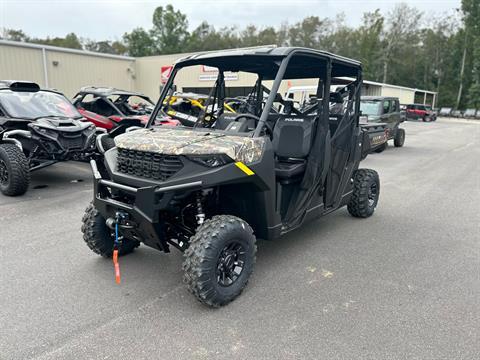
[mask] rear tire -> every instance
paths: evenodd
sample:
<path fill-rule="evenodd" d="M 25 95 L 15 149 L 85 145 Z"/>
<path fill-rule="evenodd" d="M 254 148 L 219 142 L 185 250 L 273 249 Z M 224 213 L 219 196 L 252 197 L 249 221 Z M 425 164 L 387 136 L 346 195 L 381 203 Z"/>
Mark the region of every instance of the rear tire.
<path fill-rule="evenodd" d="M 378 202 L 380 190 L 380 183 L 378 174 L 376 171 L 369 169 L 359 169 L 354 174 L 353 194 L 347 207 L 350 214 L 355 217 L 364 218 L 370 217 L 374 212 Z"/>
<path fill-rule="evenodd" d="M 189 247 L 184 254 L 185 259 L 183 264 L 184 276 L 184 281 L 191 293 L 203 304 L 213 307 L 219 307 L 227 304 L 239 296 L 247 284 L 250 276 L 253 271 L 256 250 L 255 237 L 249 224 L 236 216 L 220 215 L 206 221 L 198 227 L 195 235 L 191 238 Z"/>
<path fill-rule="evenodd" d="M 401 147 L 404 145 L 405 139 L 405 130 L 400 128 L 398 129 L 397 129 L 394 140 L 394 146 L 397 147 Z"/>
<path fill-rule="evenodd" d="M 16 196 L 23 195 L 28 189 L 30 178 L 29 163 L 24 153 L 15 144 L 0 144 L 0 191 L 7 196 Z"/>
<path fill-rule="evenodd" d="M 114 236 L 111 230 L 106 226 L 105 219 L 98 211 L 92 203 L 86 208 L 83 218 L 81 230 L 83 234 L 83 238 L 87 245 L 93 252 L 106 258 L 111 258 L 113 254 Z M 124 238 L 121 246 L 119 250 L 119 255 L 121 256 L 130 253 L 141 244 L 137 241 Z"/>

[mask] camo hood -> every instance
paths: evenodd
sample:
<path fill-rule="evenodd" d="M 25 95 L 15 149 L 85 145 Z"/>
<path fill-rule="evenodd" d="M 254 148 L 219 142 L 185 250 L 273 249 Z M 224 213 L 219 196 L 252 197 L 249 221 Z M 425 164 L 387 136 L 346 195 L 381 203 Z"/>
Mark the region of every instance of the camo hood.
<path fill-rule="evenodd" d="M 192 155 L 215 154 L 225 154 L 234 160 L 249 163 L 258 161 L 261 157 L 265 143 L 265 138 L 256 138 L 228 135 L 214 132 L 196 131 L 189 129 L 175 128 L 165 126 L 154 128 L 137 130 L 120 135 L 115 138 L 116 146 L 119 148 L 170 155 Z"/>

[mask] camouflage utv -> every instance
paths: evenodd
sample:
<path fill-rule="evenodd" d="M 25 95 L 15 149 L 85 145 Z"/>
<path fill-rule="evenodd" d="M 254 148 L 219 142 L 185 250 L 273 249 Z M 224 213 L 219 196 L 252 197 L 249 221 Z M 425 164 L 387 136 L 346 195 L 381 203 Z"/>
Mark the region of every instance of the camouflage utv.
<path fill-rule="evenodd" d="M 192 55 L 177 62 L 146 128 L 125 133 L 115 138 L 116 147 L 104 152 L 103 159 L 91 162 L 94 175 L 94 199 L 84 215 L 82 229 L 86 243 L 95 252 L 107 258 L 131 252 L 141 243 L 164 252 L 174 247 L 184 253 L 184 280 L 191 293 L 204 304 L 217 307 L 234 300 L 244 289 L 253 270 L 256 250 L 256 239 L 274 240 L 312 220 L 345 206 L 352 216 L 364 218 L 371 216 L 377 205 L 380 187 L 378 174 L 372 170 L 359 168 L 359 162 L 369 153 L 368 133 L 359 126 L 359 113 L 362 72 L 359 62 L 321 51 L 303 48 L 259 48 Z M 156 126 L 157 120 L 167 115 L 162 109 L 179 85 L 176 80 L 186 68 L 201 65 L 218 68 L 218 72 L 203 109 L 199 114 L 193 127 Z M 297 79 L 313 79 L 317 85 L 316 104 L 300 111 L 291 101 L 282 98 L 288 82 Z M 228 89 L 226 77 L 233 72 L 240 78 L 252 81 L 244 112 L 229 112 L 226 106 Z M 343 102 L 343 107 L 331 111 L 332 105 Z M 269 89 L 268 99 L 264 99 L 265 86 Z"/>

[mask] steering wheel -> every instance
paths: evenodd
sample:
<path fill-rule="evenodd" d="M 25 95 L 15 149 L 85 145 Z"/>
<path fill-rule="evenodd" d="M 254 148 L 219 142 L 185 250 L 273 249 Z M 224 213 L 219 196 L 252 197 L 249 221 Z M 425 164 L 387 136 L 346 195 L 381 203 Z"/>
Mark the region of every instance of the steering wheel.
<path fill-rule="evenodd" d="M 233 120 L 234 122 L 238 122 L 240 118 L 249 118 L 255 120 L 255 121 L 257 124 L 259 120 L 260 122 L 260 118 L 252 114 L 245 113 L 247 114 L 237 114 Z"/>
<path fill-rule="evenodd" d="M 255 122 L 256 126 L 257 126 L 260 119 L 259 117 L 252 114 L 238 114 L 233 120 L 234 122 L 238 122 L 240 118 L 249 118 L 255 120 Z M 273 130 L 268 122 L 265 122 L 264 124 L 264 128 L 261 130 L 263 131 L 265 135 L 268 135 L 271 139 L 273 135 Z"/>

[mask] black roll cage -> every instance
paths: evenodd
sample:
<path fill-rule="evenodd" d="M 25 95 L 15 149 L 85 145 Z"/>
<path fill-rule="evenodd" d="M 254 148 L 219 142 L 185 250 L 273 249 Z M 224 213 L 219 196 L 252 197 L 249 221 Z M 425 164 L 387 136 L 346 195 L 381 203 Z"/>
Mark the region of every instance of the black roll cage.
<path fill-rule="evenodd" d="M 361 65 L 349 59 L 336 56 L 332 54 L 305 48 L 290 48 L 285 56 L 283 55 L 274 79 L 273 84 L 257 125 L 252 136 L 257 137 L 261 136 L 263 128 L 265 127 L 270 111 L 275 101 L 279 89 L 288 67 L 293 57 L 301 55 L 324 61 L 326 66 L 324 74 L 311 74 L 313 79 L 317 77 L 320 79 L 317 89 L 317 94 L 322 100 L 319 104 L 318 114 L 326 121 L 328 121 L 328 111 L 322 111 L 322 109 L 328 109 L 330 97 L 330 88 L 332 77 L 332 70 L 335 65 L 341 65 L 356 69 L 356 78 L 352 83 L 355 87 L 354 92 L 355 104 L 350 103 L 347 113 L 351 113 L 355 114 L 354 122 L 357 127 L 359 123 L 360 95 L 362 80 L 362 72 Z M 162 110 L 164 100 L 168 96 L 174 80 L 177 74 L 180 69 L 201 64 L 199 61 L 194 62 L 190 61 L 191 57 L 177 61 L 166 83 L 161 92 L 160 97 L 145 127 L 151 127 L 158 114 Z M 217 100 L 219 105 L 223 103 L 222 99 L 225 98 L 225 87 L 224 71 L 233 71 L 219 66 L 219 74 L 210 94 L 208 98 L 206 108 Z M 278 64 L 277 57 L 269 55 L 264 55 L 265 61 L 269 61 L 273 64 Z M 261 74 L 257 73 L 258 79 L 255 85 L 260 93 L 261 85 L 263 78 Z M 217 58 L 221 56 L 219 51 Z M 211 98 L 215 101 L 210 103 Z M 322 87 L 322 94 L 319 93 Z M 217 90 L 218 86 L 222 89 Z"/>
<path fill-rule="evenodd" d="M 153 105 L 153 101 L 147 96 L 142 94 L 132 93 L 116 93 L 114 92 L 107 94 L 102 93 L 85 91 L 81 91 L 76 94 L 72 99 L 76 99 L 73 103 L 75 107 L 77 103 L 82 103 L 84 98 L 88 95 L 92 95 L 94 98 L 101 99 L 116 111 L 118 116 L 119 115 L 123 117 L 129 116 L 122 111 L 121 111 L 115 103 L 111 100 L 110 100 L 109 96 L 118 96 L 118 98 L 125 98 L 127 99 L 133 96 L 136 96 L 143 99 Z M 78 99 L 75 98 L 79 97 Z"/>

